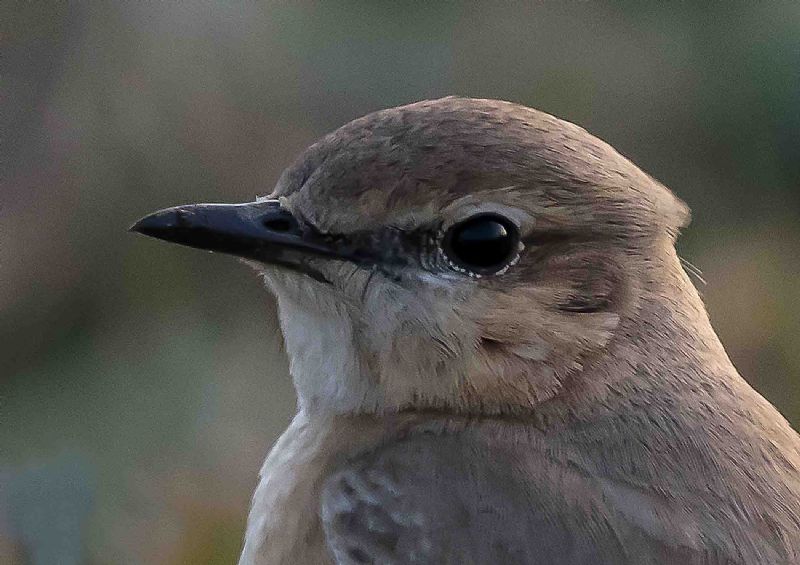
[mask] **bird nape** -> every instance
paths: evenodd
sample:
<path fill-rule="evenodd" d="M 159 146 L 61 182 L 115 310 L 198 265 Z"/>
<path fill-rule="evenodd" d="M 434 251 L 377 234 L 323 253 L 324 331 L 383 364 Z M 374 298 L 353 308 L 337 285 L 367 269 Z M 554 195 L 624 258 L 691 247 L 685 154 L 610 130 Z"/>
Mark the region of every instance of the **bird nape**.
<path fill-rule="evenodd" d="M 700 298 L 682 268 L 673 243 L 690 218 L 687 207 L 666 188 L 607 145 L 574 124 L 509 102 L 450 97 L 380 111 L 353 121 L 316 142 L 282 175 L 270 196 L 245 205 L 197 204 L 162 210 L 139 221 L 131 230 L 185 245 L 239 256 L 260 271 L 276 300 L 299 406 L 295 419 L 267 456 L 252 504 L 240 564 L 518 564 L 721 563 L 774 564 L 800 562 L 800 437 L 777 411 L 737 374 L 712 328 Z"/>

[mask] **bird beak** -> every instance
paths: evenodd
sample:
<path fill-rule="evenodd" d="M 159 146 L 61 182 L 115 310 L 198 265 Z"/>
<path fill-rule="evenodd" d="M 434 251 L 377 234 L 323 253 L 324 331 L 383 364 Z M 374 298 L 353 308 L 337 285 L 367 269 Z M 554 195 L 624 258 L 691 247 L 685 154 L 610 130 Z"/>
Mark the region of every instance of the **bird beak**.
<path fill-rule="evenodd" d="M 158 211 L 143 218 L 130 227 L 131 231 L 187 246 L 285 266 L 304 272 L 317 278 L 321 275 L 304 263 L 303 258 L 309 256 L 349 259 L 342 251 L 337 251 L 321 234 L 300 222 L 276 200 L 264 200 L 245 204 L 197 204 L 178 206 Z"/>

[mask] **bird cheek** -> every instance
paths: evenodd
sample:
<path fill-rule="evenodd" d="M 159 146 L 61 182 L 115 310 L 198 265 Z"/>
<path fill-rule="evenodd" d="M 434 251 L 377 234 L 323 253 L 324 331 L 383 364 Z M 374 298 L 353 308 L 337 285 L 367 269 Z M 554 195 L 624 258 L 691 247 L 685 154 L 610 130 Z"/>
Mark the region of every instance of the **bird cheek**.
<path fill-rule="evenodd" d="M 567 312 L 552 307 L 553 289 L 532 286 L 525 288 L 518 288 L 512 293 L 498 293 L 486 298 L 486 306 L 476 312 L 478 333 L 474 358 L 465 393 L 472 391 L 475 397 L 494 398 L 497 403 L 528 408 L 558 393 L 565 379 L 572 373 L 581 369 L 587 356 L 602 350 L 608 345 L 619 322 L 619 316 L 613 312 L 598 312 L 590 314 Z"/>

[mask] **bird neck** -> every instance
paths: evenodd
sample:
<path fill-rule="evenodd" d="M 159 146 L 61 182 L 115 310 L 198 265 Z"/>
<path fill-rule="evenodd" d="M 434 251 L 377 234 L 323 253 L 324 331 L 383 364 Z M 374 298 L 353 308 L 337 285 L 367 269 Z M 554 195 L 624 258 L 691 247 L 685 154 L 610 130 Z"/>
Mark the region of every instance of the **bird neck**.
<path fill-rule="evenodd" d="M 607 409 L 612 406 L 621 413 L 637 402 L 670 403 L 669 397 L 680 405 L 681 400 L 678 396 L 686 391 L 703 389 L 713 396 L 736 394 L 756 394 L 738 374 L 713 329 L 699 294 L 682 267 L 675 251 L 671 245 L 659 253 L 640 283 L 638 300 L 633 312 L 622 320 L 614 338 L 603 355 L 584 364 L 583 369 L 571 378 L 560 395 L 536 411 L 548 421 L 594 418 L 600 407 Z"/>
<path fill-rule="evenodd" d="M 660 359 L 664 361 L 663 369 L 673 371 L 688 367 L 695 368 L 699 365 L 714 371 L 736 372 L 710 322 L 709 317 L 700 295 L 682 266 L 675 250 L 670 245 L 657 273 L 644 283 L 636 318 L 630 326 L 638 329 L 631 333 L 639 338 L 635 340 L 636 351 L 640 352 L 639 359 Z"/>

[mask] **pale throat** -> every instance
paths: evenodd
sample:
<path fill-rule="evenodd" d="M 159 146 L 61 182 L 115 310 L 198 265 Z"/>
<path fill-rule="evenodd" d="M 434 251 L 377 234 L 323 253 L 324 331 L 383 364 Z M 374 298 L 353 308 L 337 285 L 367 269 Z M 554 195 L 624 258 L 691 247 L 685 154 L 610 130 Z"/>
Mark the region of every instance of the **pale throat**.
<path fill-rule="evenodd" d="M 357 349 L 352 317 L 345 306 L 335 297 L 325 293 L 316 292 L 312 297 L 307 288 L 298 288 L 302 283 L 291 289 L 268 280 L 270 286 L 277 298 L 280 321 L 289 361 L 290 371 L 298 398 L 299 409 L 336 414 L 343 414 L 364 411 L 365 405 L 376 405 L 377 399 L 367 377 Z"/>

